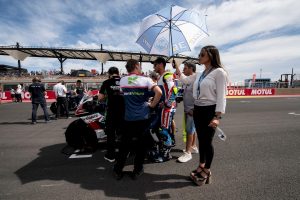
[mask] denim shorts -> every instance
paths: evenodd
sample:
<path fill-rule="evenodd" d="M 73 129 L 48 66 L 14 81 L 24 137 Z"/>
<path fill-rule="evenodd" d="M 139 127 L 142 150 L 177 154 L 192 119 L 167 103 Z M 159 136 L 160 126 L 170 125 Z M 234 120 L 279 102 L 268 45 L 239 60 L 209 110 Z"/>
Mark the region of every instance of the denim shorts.
<path fill-rule="evenodd" d="M 187 134 L 194 134 L 196 131 L 194 123 L 193 116 L 191 116 L 185 113 L 185 124 L 186 122 L 185 127 L 185 129 Z"/>

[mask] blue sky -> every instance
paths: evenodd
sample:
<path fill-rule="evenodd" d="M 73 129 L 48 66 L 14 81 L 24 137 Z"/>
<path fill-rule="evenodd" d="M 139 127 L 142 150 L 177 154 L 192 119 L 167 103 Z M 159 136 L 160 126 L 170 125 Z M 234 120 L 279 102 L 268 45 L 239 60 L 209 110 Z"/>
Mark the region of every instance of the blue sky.
<path fill-rule="evenodd" d="M 255 73 L 257 77 L 265 77 L 270 78 L 274 81 L 279 79 L 281 74 L 288 73 L 294 68 L 294 73 L 300 74 L 300 13 L 298 9 L 300 5 L 300 1 L 294 0 L 268 0 L 264 1 L 252 0 L 227 1 L 213 0 L 202 0 L 160 1 L 156 0 L 148 1 L 133 0 L 123 1 L 112 0 L 108 1 L 86 0 L 0 0 L 0 45 L 12 45 L 18 42 L 24 46 L 66 47 L 99 49 L 101 43 L 105 49 L 111 50 L 139 52 L 144 51 L 136 42 L 140 24 L 143 18 L 173 4 L 188 8 L 192 8 L 202 13 L 206 13 L 209 36 L 200 41 L 192 51 L 183 54 L 196 57 L 202 46 L 213 44 L 219 48 L 222 62 L 229 73 L 231 82 L 238 82 L 250 77 Z M 29 70 L 54 69 L 59 69 L 60 63 L 55 59 L 27 58 L 21 65 Z M 64 63 L 65 71 L 72 69 L 95 69 L 100 70 L 101 64 L 97 61 L 68 60 Z M 0 56 L 0 64 L 17 65 L 17 61 L 7 56 Z M 124 63 L 106 62 L 105 69 L 113 65 L 117 66 L 125 71 Z M 146 64 L 142 67 L 146 71 L 152 69 L 152 65 Z M 200 65 L 198 71 L 203 70 Z"/>

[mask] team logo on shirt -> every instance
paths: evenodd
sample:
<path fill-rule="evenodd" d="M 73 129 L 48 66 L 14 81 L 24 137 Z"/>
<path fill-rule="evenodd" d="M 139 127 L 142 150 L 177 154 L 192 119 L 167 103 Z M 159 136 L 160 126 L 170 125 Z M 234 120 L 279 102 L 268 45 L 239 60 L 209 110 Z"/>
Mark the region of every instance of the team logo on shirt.
<path fill-rule="evenodd" d="M 115 91 L 119 91 L 120 90 L 120 86 L 110 86 L 111 89 Z"/>
<path fill-rule="evenodd" d="M 139 77 L 134 76 L 132 77 L 128 77 L 128 84 L 134 84 L 138 78 Z"/>

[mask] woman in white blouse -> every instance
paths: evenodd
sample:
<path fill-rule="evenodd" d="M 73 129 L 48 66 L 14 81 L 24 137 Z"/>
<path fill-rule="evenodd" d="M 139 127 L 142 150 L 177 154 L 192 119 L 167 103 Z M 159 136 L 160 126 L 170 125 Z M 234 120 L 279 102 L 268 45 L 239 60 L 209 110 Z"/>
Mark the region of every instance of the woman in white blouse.
<path fill-rule="evenodd" d="M 201 49 L 199 56 L 199 63 L 205 65 L 204 71 L 193 76 L 185 77 L 182 73 L 180 76 L 180 80 L 185 83 L 194 82 L 193 87 L 194 107 L 193 116 L 199 143 L 199 151 L 200 159 L 199 166 L 190 173 L 192 180 L 199 186 L 203 185 L 204 183 L 209 184 L 211 180 L 211 173 L 210 169 L 214 154 L 214 150 L 212 142 L 216 127 L 220 124 L 221 114 L 225 114 L 226 100 L 227 74 L 221 64 L 219 52 L 215 46 L 206 46 Z"/>

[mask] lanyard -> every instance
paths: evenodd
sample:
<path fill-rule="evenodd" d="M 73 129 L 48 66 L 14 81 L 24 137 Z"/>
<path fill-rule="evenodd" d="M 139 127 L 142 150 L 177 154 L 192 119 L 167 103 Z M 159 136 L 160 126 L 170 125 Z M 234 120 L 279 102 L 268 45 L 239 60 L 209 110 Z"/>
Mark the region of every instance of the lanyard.
<path fill-rule="evenodd" d="M 208 71 L 206 74 L 204 70 L 200 77 L 198 83 L 197 93 L 197 97 L 199 97 L 200 93 L 200 85 L 202 81 L 214 68 L 212 66 L 209 71 Z"/>

